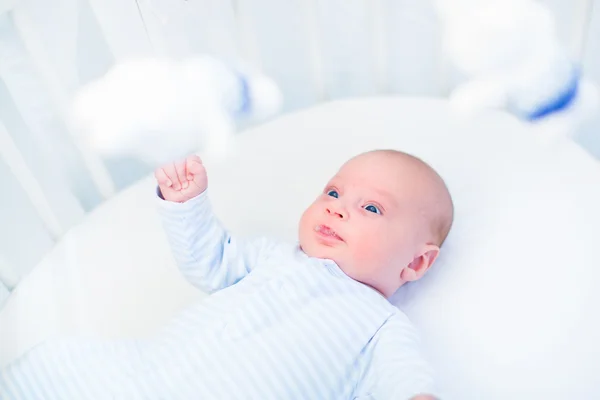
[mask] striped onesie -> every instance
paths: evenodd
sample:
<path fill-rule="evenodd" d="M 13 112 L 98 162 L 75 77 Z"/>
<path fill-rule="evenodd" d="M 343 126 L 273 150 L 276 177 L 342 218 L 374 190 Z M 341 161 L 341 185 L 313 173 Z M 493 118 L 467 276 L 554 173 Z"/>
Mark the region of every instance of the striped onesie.
<path fill-rule="evenodd" d="M 46 342 L 34 348 L 0 373 L 0 399 L 291 399 L 390 399 L 407 400 L 421 393 L 434 394 L 432 371 L 419 352 L 417 336 L 407 317 L 375 290 L 350 278 L 331 260 L 312 258 L 303 253 L 297 245 L 285 244 L 263 238 L 248 240 L 231 236 L 213 214 L 208 197 L 206 192 L 184 203 L 173 203 L 158 199 L 160 214 L 179 268 L 188 281 L 211 296 L 188 308 L 153 337 L 147 339 L 99 341 L 66 339 Z"/>

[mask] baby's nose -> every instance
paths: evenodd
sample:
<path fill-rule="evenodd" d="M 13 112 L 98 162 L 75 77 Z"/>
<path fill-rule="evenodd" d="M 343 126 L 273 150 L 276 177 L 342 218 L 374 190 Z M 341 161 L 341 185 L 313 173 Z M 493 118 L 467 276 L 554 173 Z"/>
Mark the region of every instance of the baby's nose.
<path fill-rule="evenodd" d="M 326 209 L 327 213 L 335 217 L 339 218 L 343 220 L 347 219 L 347 213 L 344 209 L 340 207 L 328 206 Z"/>

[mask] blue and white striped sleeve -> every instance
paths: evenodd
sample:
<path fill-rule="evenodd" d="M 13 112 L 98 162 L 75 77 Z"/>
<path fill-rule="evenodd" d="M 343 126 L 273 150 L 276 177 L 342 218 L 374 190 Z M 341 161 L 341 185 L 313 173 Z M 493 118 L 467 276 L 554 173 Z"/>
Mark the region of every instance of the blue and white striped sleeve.
<path fill-rule="evenodd" d="M 192 284 L 203 291 L 211 293 L 227 287 L 236 283 L 247 275 L 256 265 L 261 252 L 269 244 L 266 239 L 246 240 L 232 236 L 222 225 L 213 213 L 206 190 L 203 193 L 183 203 L 176 203 L 163 200 L 158 192 L 158 210 L 175 260 L 184 277 Z"/>
<path fill-rule="evenodd" d="M 420 345 L 416 331 L 406 316 L 401 313 L 397 313 L 384 324 L 373 338 L 372 342 L 374 346 L 371 361 L 362 380 L 358 385 L 355 400 L 409 400 L 420 395 L 440 396 L 436 393 L 433 371 L 420 352 Z"/>

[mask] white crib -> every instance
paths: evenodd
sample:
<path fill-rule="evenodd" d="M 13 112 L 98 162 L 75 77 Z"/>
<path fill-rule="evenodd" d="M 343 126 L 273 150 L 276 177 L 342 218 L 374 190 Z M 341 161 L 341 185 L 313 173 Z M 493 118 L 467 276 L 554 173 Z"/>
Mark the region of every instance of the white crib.
<path fill-rule="evenodd" d="M 71 227 L 82 221 L 86 213 L 148 173 L 150 169 L 136 160 L 126 159 L 103 160 L 74 141 L 61 116 L 73 92 L 81 85 L 102 74 L 116 61 L 138 55 L 183 56 L 195 53 L 208 52 L 227 58 L 243 58 L 261 67 L 278 81 L 284 91 L 286 102 L 284 111 L 292 111 L 318 102 L 348 97 L 381 94 L 445 96 L 458 78 L 440 51 L 439 25 L 434 14 L 433 1 L 399 0 L 300 0 L 278 1 L 256 0 L 5 0 L 0 3 L 0 179 L 9 195 L 0 199 L 0 292 L 13 288 Z M 585 73 L 600 82 L 600 3 L 596 0 L 545 0 L 558 17 L 560 38 L 575 58 L 581 60 Z M 600 156 L 600 144 L 591 133 L 577 139 Z"/>
<path fill-rule="evenodd" d="M 597 372 L 600 367 L 600 318 L 598 314 L 600 275 L 596 251 L 600 218 L 600 163 L 571 141 L 547 148 L 540 145 L 527 127 L 504 113 L 487 113 L 471 121 L 457 121 L 445 100 L 406 96 L 357 99 L 331 102 L 280 118 L 239 135 L 237 156 L 223 161 L 203 157 L 209 173 L 210 200 L 222 223 L 237 235 L 263 235 L 296 241 L 298 217 L 341 163 L 350 156 L 374 148 L 397 148 L 421 156 L 443 175 L 454 197 L 456 218 L 439 260 L 423 280 L 400 289 L 393 300 L 421 331 L 424 351 L 436 370 L 445 399 L 479 400 L 596 398 L 600 391 Z M 155 184 L 149 176 L 111 198 L 84 217 L 20 283 L 0 311 L 0 366 L 46 338 L 58 334 L 110 337 L 136 337 L 149 335 L 186 305 L 205 296 L 183 280 L 174 263 L 155 212 Z"/>
<path fill-rule="evenodd" d="M 52 333 L 93 333 L 108 337 L 145 334 L 192 300 L 204 296 L 188 286 L 176 273 L 154 212 L 152 201 L 153 184 L 148 167 L 130 159 L 102 159 L 74 141 L 61 116 L 71 95 L 78 87 L 103 73 L 113 62 L 137 55 L 183 56 L 206 51 L 228 58 L 242 57 L 262 67 L 282 85 L 286 99 L 286 113 L 322 102 L 358 96 L 381 95 L 402 95 L 397 104 L 418 108 L 430 107 L 445 119 L 443 103 L 430 97 L 443 97 L 459 78 L 445 61 L 439 45 L 439 31 L 431 1 L 401 0 L 271 0 L 14 0 L 0 2 L 0 181 L 4 186 L 4 194 L 0 199 L 0 303 L 12 291 L 0 314 L 0 366 Z M 546 0 L 559 17 L 561 39 L 592 79 L 600 80 L 600 0 Z M 237 223 L 242 232 L 253 224 L 266 233 L 279 233 L 281 227 L 250 219 Z M 599 155 L 600 146 L 587 136 L 577 139 Z M 290 237 L 295 233 L 291 222 L 285 227 Z M 305 193 L 301 201 L 308 202 L 313 193 Z M 333 110 L 345 103 L 332 103 Z"/>

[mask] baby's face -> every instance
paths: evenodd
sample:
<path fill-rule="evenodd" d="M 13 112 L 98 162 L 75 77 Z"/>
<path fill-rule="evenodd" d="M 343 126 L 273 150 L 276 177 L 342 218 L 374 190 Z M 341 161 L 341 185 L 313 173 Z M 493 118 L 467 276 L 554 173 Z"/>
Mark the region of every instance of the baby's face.
<path fill-rule="evenodd" d="M 348 161 L 329 182 L 321 194 L 302 215 L 299 228 L 299 239 L 302 250 L 309 256 L 334 260 L 347 275 L 378 290 L 387 297 L 401 285 L 401 273 L 419 254 L 427 240 L 428 233 L 421 208 L 423 191 L 419 181 L 420 173 L 414 166 L 402 164 L 397 157 L 376 153 L 366 153 Z"/>

